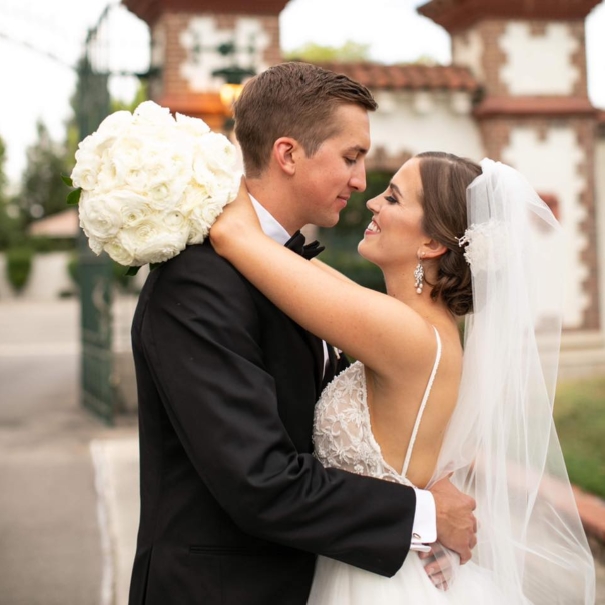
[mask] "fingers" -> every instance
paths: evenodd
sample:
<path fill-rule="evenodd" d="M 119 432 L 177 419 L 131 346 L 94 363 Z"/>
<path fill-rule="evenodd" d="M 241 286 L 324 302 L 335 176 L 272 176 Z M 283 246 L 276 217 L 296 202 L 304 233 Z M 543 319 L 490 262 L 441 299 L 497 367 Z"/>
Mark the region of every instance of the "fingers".
<path fill-rule="evenodd" d="M 471 549 L 469 548 L 465 548 L 460 552 L 459 553 L 461 566 L 467 563 L 471 559 L 472 555 Z"/>
<path fill-rule="evenodd" d="M 425 570 L 429 578 L 434 585 L 436 587 L 441 590 L 446 590 L 451 584 L 453 577 L 453 569 L 449 566 L 444 566 L 438 562 L 425 566 Z"/>

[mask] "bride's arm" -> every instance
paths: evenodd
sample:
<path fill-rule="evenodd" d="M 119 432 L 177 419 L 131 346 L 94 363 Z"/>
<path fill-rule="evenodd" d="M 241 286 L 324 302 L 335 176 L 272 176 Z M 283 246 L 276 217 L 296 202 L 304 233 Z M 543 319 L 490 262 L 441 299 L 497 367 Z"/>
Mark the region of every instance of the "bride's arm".
<path fill-rule="evenodd" d="M 387 374 L 411 359 L 419 360 L 419 355 L 426 347 L 428 327 L 424 320 L 407 306 L 393 298 L 364 287 L 316 266 L 264 235 L 248 197 L 240 195 L 237 201 L 227 206 L 210 233 L 211 240 L 217 252 L 228 260 L 252 283 L 290 317 L 304 328 L 350 354 L 379 373 Z"/>
<path fill-rule="evenodd" d="M 312 259 L 310 262 L 315 266 L 321 269 L 334 277 L 350 283 L 354 284 L 355 282 L 339 271 L 327 264 L 317 259 Z"/>

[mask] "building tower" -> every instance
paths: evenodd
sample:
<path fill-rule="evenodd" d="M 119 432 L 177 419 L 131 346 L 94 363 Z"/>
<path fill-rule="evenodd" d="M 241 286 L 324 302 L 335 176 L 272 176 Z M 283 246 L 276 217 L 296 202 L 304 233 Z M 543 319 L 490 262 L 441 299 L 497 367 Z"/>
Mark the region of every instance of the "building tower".
<path fill-rule="evenodd" d="M 288 0 L 165 0 L 122 0 L 125 6 L 149 25 L 151 37 L 151 70 L 157 74 L 150 81 L 150 98 L 173 111 L 204 119 L 212 129 L 220 131 L 230 113 L 228 100 L 221 101 L 221 91 L 229 80 L 241 80 L 244 76 L 259 72 L 281 61 L 278 16 Z"/>
<path fill-rule="evenodd" d="M 599 0 L 433 0 L 419 8 L 419 12 L 444 27 L 451 35 L 453 64 L 467 66 L 484 87 L 484 96 L 474 109 L 487 157 L 507 163 L 520 170 L 553 208 L 564 228 L 566 241 L 566 297 L 564 323 L 568 331 L 577 331 L 580 339 L 600 339 L 599 285 L 595 190 L 595 160 L 598 113 L 588 99 L 584 19 Z"/>

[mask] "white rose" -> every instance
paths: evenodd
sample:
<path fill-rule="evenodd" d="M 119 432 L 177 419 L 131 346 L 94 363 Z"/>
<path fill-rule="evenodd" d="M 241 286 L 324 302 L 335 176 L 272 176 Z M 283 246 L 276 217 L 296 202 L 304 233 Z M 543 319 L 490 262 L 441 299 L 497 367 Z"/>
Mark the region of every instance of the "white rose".
<path fill-rule="evenodd" d="M 104 245 L 103 250 L 117 263 L 124 266 L 133 266 L 135 263 L 135 257 L 134 252 L 129 244 L 128 240 L 124 241 L 121 237 L 117 237 Z"/>
<path fill-rule="evenodd" d="M 210 197 L 208 190 L 204 187 L 199 185 L 192 181 L 185 190 L 178 206 L 178 210 L 184 214 L 187 219 L 190 213 L 196 208 L 205 203 Z"/>
<path fill-rule="evenodd" d="M 210 132 L 209 126 L 202 120 L 197 118 L 193 118 L 176 112 L 176 122 L 179 129 L 194 136 L 199 136 L 204 135 Z"/>
<path fill-rule="evenodd" d="M 210 200 L 201 206 L 199 212 L 200 219 L 202 220 L 211 226 L 222 212 L 225 204 L 220 202 L 216 200 Z"/>
<path fill-rule="evenodd" d="M 189 213 L 188 218 L 191 229 L 189 237 L 189 243 L 201 243 L 207 237 L 209 230 L 223 209 L 224 205 L 208 198 L 203 203 L 193 207 Z"/>
<path fill-rule="evenodd" d="M 148 194 L 154 208 L 161 210 L 173 207 L 180 198 L 191 177 L 191 146 L 180 136 L 169 138 L 158 136 L 151 139 L 131 134 L 127 137 L 119 138 L 112 148 L 110 167 L 99 176 L 99 185 L 109 189 L 124 185 L 137 192 Z"/>
<path fill-rule="evenodd" d="M 95 134 L 100 138 L 107 138 L 114 137 L 124 132 L 131 124 L 133 120 L 133 116 L 129 111 L 121 110 L 111 114 L 104 119 L 99 126 Z"/>
<path fill-rule="evenodd" d="M 188 238 L 190 228 L 188 219 L 178 210 L 166 212 L 162 217 L 162 221 L 166 228 L 174 232 L 182 232 L 186 242 Z"/>
<path fill-rule="evenodd" d="M 118 111 L 108 116 L 103 121 L 95 132 L 87 137 L 79 143 L 78 150 L 85 154 L 92 154 L 101 156 L 105 150 L 111 146 L 117 137 L 127 131 L 132 122 L 133 116 L 127 111 Z M 76 160 L 78 157 L 78 153 L 76 153 Z"/>
<path fill-rule="evenodd" d="M 88 243 L 91 250 L 98 256 L 100 255 L 104 248 L 103 243 L 95 238 L 89 235 L 88 239 Z"/>
<path fill-rule="evenodd" d="M 120 208 L 124 229 L 128 229 L 137 225 L 143 221 L 154 212 L 147 197 L 134 192 L 124 191 L 119 192 L 115 192 L 115 196 L 120 200 Z"/>
<path fill-rule="evenodd" d="M 236 170 L 236 165 L 237 155 L 234 145 L 223 135 L 218 133 L 210 132 L 196 140 L 196 153 L 201 155 L 209 170 L 216 172 L 228 174 L 233 174 Z"/>
<path fill-rule="evenodd" d="M 145 101 L 136 108 L 133 115 L 133 123 L 137 125 L 150 125 L 154 128 L 161 126 L 175 126 L 175 121 L 171 114 L 169 109 L 161 106 L 152 101 Z"/>
<path fill-rule="evenodd" d="M 76 160 L 76 164 L 73 169 L 71 175 L 72 182 L 75 187 L 80 187 L 87 191 L 91 191 L 96 187 L 98 180 L 98 175 L 101 168 L 101 158 L 98 154 L 80 149 L 75 154 Z"/>
<path fill-rule="evenodd" d="M 80 199 L 79 206 L 79 211 L 80 225 L 88 236 L 99 240 L 104 243 L 116 236 L 123 223 L 121 211 L 121 204 L 119 198 L 120 192 L 95 197 L 83 192 Z"/>
<path fill-rule="evenodd" d="M 191 224 L 191 227 L 187 243 L 192 245 L 200 244 L 205 240 L 208 235 L 209 231 L 209 227 L 204 225 L 198 224 Z"/>
<path fill-rule="evenodd" d="M 127 242 L 136 249 L 135 258 L 135 264 L 156 263 L 163 262 L 173 257 L 185 248 L 189 234 L 188 229 L 178 230 L 169 229 L 163 221 L 150 218 L 141 223 L 136 227 L 120 234 L 120 241 Z"/>
<path fill-rule="evenodd" d="M 207 197 L 213 197 L 220 188 L 219 181 L 219 177 L 209 170 L 207 164 L 205 157 L 198 155 L 194 157 L 192 175 L 197 187 L 205 192 Z"/>
<path fill-rule="evenodd" d="M 105 168 L 100 178 L 100 185 L 104 190 L 108 190 L 126 185 L 140 192 L 145 190 L 148 178 L 145 168 L 145 153 L 146 141 L 136 136 L 122 136 L 117 138 L 105 159 Z"/>
<path fill-rule="evenodd" d="M 124 181 L 118 181 L 118 176 L 112 160 L 111 150 L 105 150 L 101 158 L 101 162 L 100 169 L 97 175 L 97 182 L 95 190 L 95 193 L 99 194 L 103 192 L 111 191 L 111 190 L 124 185 Z"/>

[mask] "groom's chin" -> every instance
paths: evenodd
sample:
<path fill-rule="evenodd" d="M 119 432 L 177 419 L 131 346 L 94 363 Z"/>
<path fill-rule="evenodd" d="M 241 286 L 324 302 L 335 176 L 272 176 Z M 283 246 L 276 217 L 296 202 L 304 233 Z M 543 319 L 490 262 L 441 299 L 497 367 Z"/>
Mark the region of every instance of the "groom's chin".
<path fill-rule="evenodd" d="M 318 227 L 323 228 L 331 228 L 337 225 L 341 217 L 340 212 L 334 215 L 321 217 L 321 221 L 315 223 Z"/>

